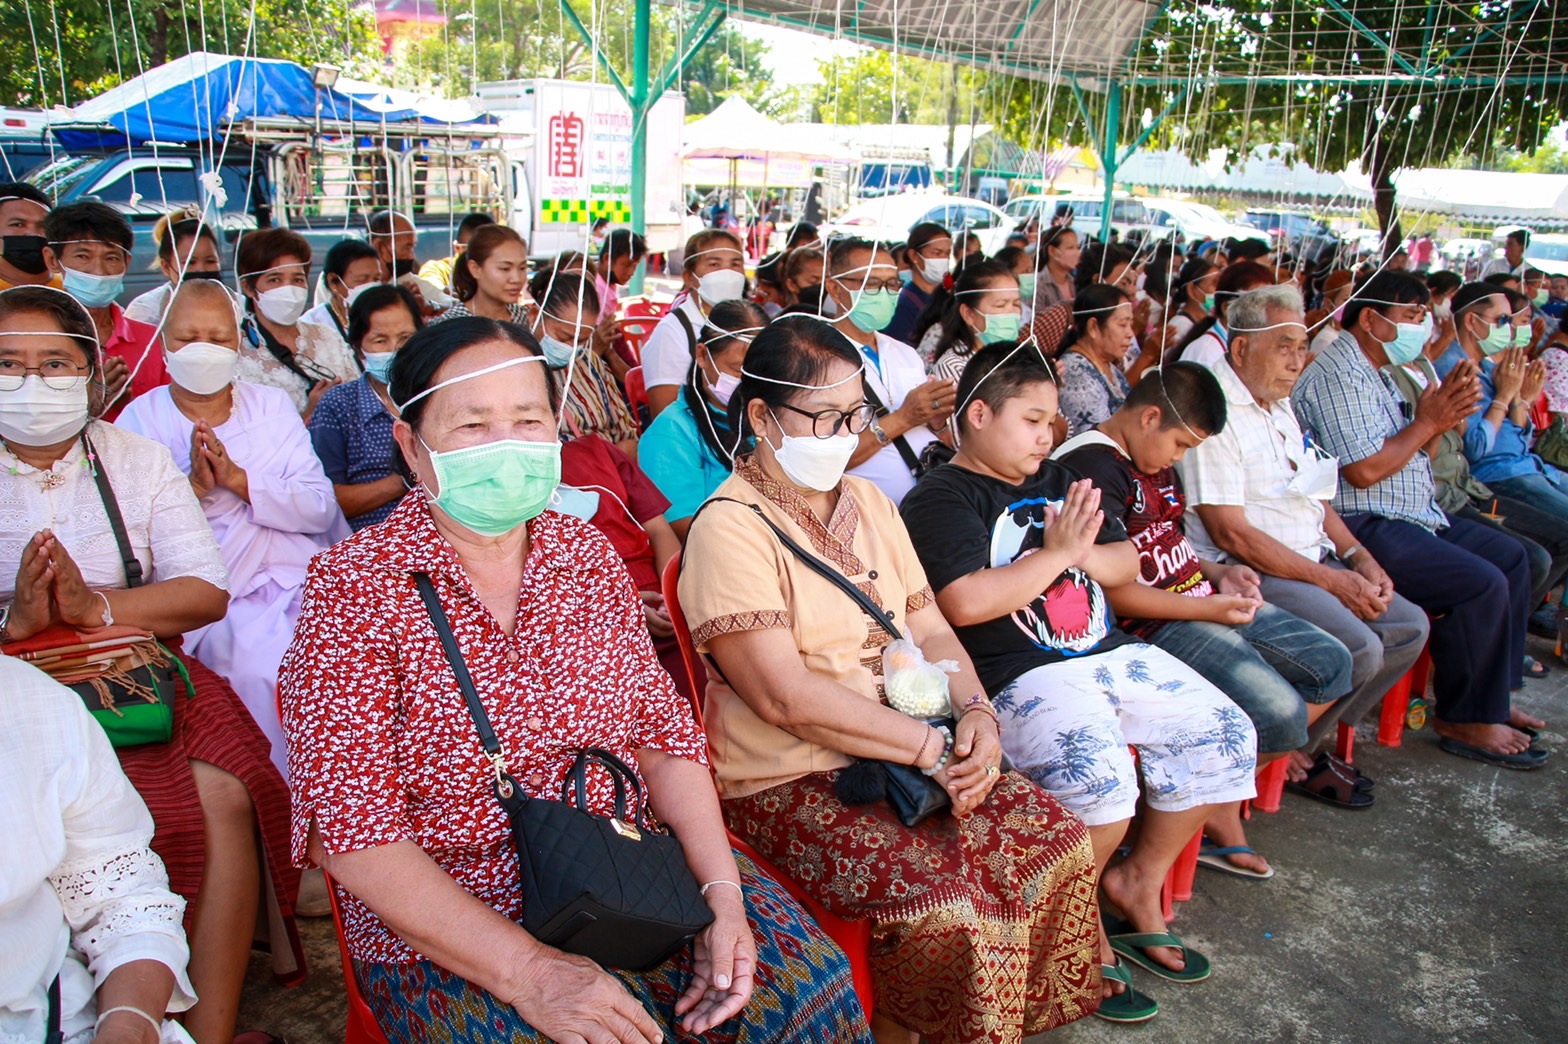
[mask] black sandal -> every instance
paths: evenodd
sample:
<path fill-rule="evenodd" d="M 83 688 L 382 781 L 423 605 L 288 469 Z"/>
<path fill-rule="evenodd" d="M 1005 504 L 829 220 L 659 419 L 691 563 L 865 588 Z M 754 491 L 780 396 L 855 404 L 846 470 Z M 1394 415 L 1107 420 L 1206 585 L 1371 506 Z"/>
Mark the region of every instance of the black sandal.
<path fill-rule="evenodd" d="M 1301 782 L 1286 782 L 1285 790 L 1341 808 L 1356 810 L 1363 810 L 1372 806 L 1375 797 L 1361 788 L 1355 775 L 1344 770 L 1351 767 L 1336 759 L 1332 760 L 1325 754 L 1320 756 Z"/>

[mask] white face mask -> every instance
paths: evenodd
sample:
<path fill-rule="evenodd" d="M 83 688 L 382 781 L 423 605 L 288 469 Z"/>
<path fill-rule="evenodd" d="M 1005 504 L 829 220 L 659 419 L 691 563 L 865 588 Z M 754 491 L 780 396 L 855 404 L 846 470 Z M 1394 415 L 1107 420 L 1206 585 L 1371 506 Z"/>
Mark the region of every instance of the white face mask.
<path fill-rule="evenodd" d="M 165 365 L 171 379 L 177 385 L 197 395 L 212 395 L 228 386 L 232 381 L 238 358 L 236 351 L 208 342 L 190 342 L 176 352 L 164 351 Z"/>
<path fill-rule="evenodd" d="M 13 391 L 0 392 L 0 435 L 7 441 L 30 447 L 47 447 L 63 442 L 80 433 L 88 422 L 88 376 L 78 376 L 70 388 L 59 390 L 48 387 L 38 375 L 30 374 L 25 377 L 21 387 Z"/>
<path fill-rule="evenodd" d="M 365 292 L 383 284 L 374 281 L 363 283 L 353 288 L 348 290 L 345 299 L 345 308 L 351 308 L 359 297 Z"/>
<path fill-rule="evenodd" d="M 927 282 L 940 283 L 951 269 L 951 260 L 947 258 L 923 259 L 922 273 Z"/>
<path fill-rule="evenodd" d="M 1338 459 L 1314 448 L 1304 450 L 1302 456 L 1296 460 L 1297 472 L 1288 485 L 1291 491 L 1309 499 L 1323 501 L 1332 500 L 1337 492 L 1339 477 Z"/>
<path fill-rule="evenodd" d="M 708 384 L 716 402 L 721 406 L 727 407 L 734 392 L 738 387 L 740 379 L 736 376 L 719 370 L 717 380 Z"/>
<path fill-rule="evenodd" d="M 860 441 L 856 435 L 847 433 L 820 440 L 813 435 L 801 436 L 782 435 L 781 446 L 774 447 L 771 440 L 767 440 L 781 469 L 793 484 L 820 492 L 830 491 L 838 485 Z"/>
<path fill-rule="evenodd" d="M 259 294 L 256 300 L 258 308 L 266 319 L 280 326 L 290 326 L 297 322 L 306 310 L 309 299 L 309 291 L 304 287 L 288 285 L 274 288 Z"/>
<path fill-rule="evenodd" d="M 740 299 L 745 293 L 745 273 L 728 268 L 707 273 L 698 279 L 697 291 L 702 300 L 711 306 L 727 301 Z"/>
<path fill-rule="evenodd" d="M 1439 321 L 1452 318 L 1452 307 L 1450 302 L 1446 300 L 1433 304 L 1432 309 L 1432 313 Z"/>

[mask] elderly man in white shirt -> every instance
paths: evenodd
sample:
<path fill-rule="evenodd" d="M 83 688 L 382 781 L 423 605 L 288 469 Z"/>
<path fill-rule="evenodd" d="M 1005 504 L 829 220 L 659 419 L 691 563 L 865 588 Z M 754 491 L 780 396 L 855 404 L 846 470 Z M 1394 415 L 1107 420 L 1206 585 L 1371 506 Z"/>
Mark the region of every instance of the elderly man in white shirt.
<path fill-rule="evenodd" d="M 1356 798 L 1364 778 L 1325 751 L 1299 779 L 1310 754 L 1340 721 L 1354 725 L 1416 661 L 1428 635 L 1428 623 L 1423 611 L 1398 595 L 1383 568 L 1356 541 L 1329 503 L 1338 488 L 1338 462 L 1303 435 L 1288 397 L 1308 359 L 1309 344 L 1300 294 L 1294 287 L 1281 284 L 1242 294 L 1230 306 L 1231 337 L 1226 358 L 1213 368 L 1229 404 L 1226 427 L 1189 452 L 1178 467 L 1195 512 L 1187 515 L 1188 535 L 1203 559 L 1244 562 L 1260 573 L 1266 600 L 1326 630 L 1350 649 L 1353 661 L 1351 694 L 1310 728 L 1307 748 L 1292 763 L 1293 789 L 1342 807 L 1363 807 L 1370 802 Z"/>
<path fill-rule="evenodd" d="M 151 816 L 124 774 L 103 730 L 89 715 L 80 696 L 19 659 L 0 654 L 0 692 L 7 694 L 8 714 L 0 742 L 0 830 L 14 842 L 0 866 L 0 1044 L 34 1044 L 47 1038 L 46 1029 L 57 1019 L 62 1044 L 141 1044 L 192 1040 L 175 1022 L 164 1022 L 165 1012 L 187 1010 L 196 1000 L 187 974 L 188 948 L 182 924 L 185 901 L 170 891 L 165 867 L 149 846 L 154 831 Z"/>

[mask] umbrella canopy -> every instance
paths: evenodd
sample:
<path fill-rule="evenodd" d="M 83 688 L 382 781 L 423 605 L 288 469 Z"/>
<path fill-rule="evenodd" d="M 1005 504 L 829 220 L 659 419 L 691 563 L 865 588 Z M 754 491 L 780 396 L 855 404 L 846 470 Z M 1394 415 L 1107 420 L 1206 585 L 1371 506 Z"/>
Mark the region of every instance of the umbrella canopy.
<path fill-rule="evenodd" d="M 790 160 L 819 163 L 852 162 L 856 157 L 853 151 L 842 145 L 813 134 L 806 125 L 779 123 L 758 112 L 742 98 L 736 95 L 728 98 L 710 114 L 687 125 L 684 130 L 682 156 L 686 159 Z"/>

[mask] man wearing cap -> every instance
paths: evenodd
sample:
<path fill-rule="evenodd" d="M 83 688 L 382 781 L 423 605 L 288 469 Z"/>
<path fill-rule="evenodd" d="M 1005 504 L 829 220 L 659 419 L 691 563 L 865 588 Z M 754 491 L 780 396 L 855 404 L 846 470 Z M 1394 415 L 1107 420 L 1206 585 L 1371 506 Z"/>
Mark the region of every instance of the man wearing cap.
<path fill-rule="evenodd" d="M 50 200 L 37 187 L 24 183 L 2 183 L 0 187 L 0 291 L 23 285 L 46 285 L 60 289 L 60 277 L 51 271 L 43 257 L 47 241 L 44 231 L 44 220 L 51 208 Z"/>
<path fill-rule="evenodd" d="M 1372 277 L 1351 297 L 1344 310 L 1344 333 L 1304 369 L 1291 398 L 1303 431 L 1337 459 L 1340 480 L 1332 503 L 1358 545 L 1380 562 L 1398 591 L 1430 614 L 1436 721 L 1441 749 L 1458 756 L 1515 769 L 1537 769 L 1547 758 L 1520 728 L 1539 728 L 1545 724 L 1511 708 L 1510 690 L 1521 687 L 1526 625 L 1532 607 L 1529 559 L 1519 541 L 1482 522 L 1444 514 L 1437 502 L 1430 458 L 1443 433 L 1465 423 L 1479 408 L 1482 391 L 1473 360 L 1463 361 L 1411 408 L 1383 368 L 1408 362 L 1423 353 L 1432 332 L 1425 282 L 1409 273 L 1385 271 Z"/>

